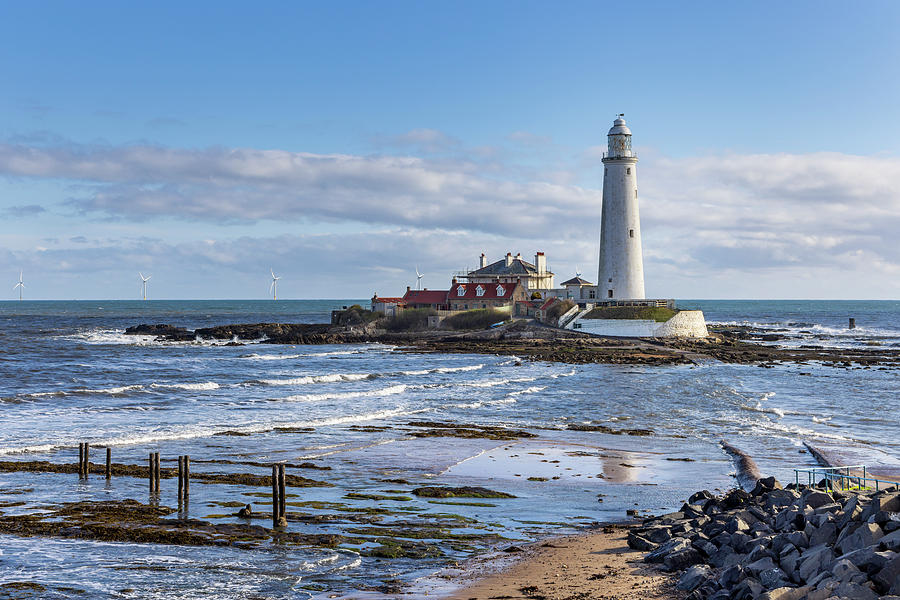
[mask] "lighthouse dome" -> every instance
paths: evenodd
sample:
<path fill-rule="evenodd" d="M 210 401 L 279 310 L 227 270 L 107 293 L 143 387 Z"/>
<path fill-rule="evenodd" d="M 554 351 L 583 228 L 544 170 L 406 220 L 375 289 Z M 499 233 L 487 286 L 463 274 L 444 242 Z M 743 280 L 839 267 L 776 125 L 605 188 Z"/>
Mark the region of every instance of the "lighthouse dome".
<path fill-rule="evenodd" d="M 614 122 L 613 127 L 609 130 L 608 135 L 632 135 L 631 130 L 627 127 L 626 122 L 620 115 Z"/>

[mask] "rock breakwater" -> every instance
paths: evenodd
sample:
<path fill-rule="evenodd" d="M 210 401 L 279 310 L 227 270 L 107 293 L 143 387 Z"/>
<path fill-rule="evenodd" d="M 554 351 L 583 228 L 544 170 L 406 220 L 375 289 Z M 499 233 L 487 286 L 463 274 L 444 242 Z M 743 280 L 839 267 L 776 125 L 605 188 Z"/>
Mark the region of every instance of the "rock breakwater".
<path fill-rule="evenodd" d="M 773 477 L 758 479 L 754 490 L 733 489 L 721 497 L 704 490 L 693 494 L 678 512 L 646 519 L 628 534 L 628 546 L 646 553 L 645 562 L 659 564 L 665 571 L 680 572 L 677 588 L 687 593 L 690 600 L 824 600 L 828 598 L 845 598 L 853 600 L 900 600 L 900 491 L 895 487 L 879 491 L 839 492 L 792 484 L 783 488 Z"/>

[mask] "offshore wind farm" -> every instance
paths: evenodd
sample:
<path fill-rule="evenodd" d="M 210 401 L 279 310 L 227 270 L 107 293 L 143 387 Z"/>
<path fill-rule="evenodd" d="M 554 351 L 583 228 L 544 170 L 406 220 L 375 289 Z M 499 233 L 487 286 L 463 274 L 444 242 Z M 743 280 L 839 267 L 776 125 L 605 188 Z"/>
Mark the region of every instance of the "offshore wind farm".
<path fill-rule="evenodd" d="M 885 599 L 900 595 L 900 453 L 895 414 L 900 354 L 900 259 L 894 241 L 900 213 L 900 121 L 896 113 L 899 6 L 880 0 L 862 5 L 804 2 L 774 5 L 466 3 L 190 4 L 3 4 L 0 13 L 1 76 L 9 91 L 0 102 L 0 264 L 7 265 L 7 291 L 0 304 L 0 598 L 393 600 L 404 598 L 480 599 L 776 600 Z"/>

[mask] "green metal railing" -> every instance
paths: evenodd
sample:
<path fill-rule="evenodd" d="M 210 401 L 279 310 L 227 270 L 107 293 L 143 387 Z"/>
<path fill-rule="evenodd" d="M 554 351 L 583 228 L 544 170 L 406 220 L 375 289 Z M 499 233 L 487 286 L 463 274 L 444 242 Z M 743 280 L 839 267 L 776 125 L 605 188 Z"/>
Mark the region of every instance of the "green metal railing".
<path fill-rule="evenodd" d="M 824 480 L 825 488 L 832 491 L 873 490 L 877 491 L 886 487 L 898 486 L 898 482 L 867 477 L 867 467 L 863 465 L 853 465 L 849 466 L 829 467 L 820 467 L 805 469 L 794 469 L 796 485 L 801 484 L 801 473 L 807 473 L 807 485 L 811 487 L 817 487 L 820 480 Z"/>

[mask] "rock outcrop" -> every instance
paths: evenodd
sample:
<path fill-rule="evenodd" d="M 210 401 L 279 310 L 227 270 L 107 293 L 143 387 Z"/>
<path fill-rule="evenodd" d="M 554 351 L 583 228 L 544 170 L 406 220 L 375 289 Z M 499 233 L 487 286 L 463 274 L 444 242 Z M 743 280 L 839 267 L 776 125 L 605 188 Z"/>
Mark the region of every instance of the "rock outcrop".
<path fill-rule="evenodd" d="M 760 478 L 751 493 L 737 488 L 718 498 L 705 490 L 692 495 L 678 512 L 646 519 L 642 525 L 629 531 L 628 546 L 646 553 L 645 562 L 659 564 L 666 571 L 681 571 L 677 585 L 692 600 L 824 600 L 828 598 L 845 598 L 855 600 L 900 600 L 900 492 L 894 487 L 876 492 L 840 492 L 790 485 L 784 488 L 773 478 Z"/>

